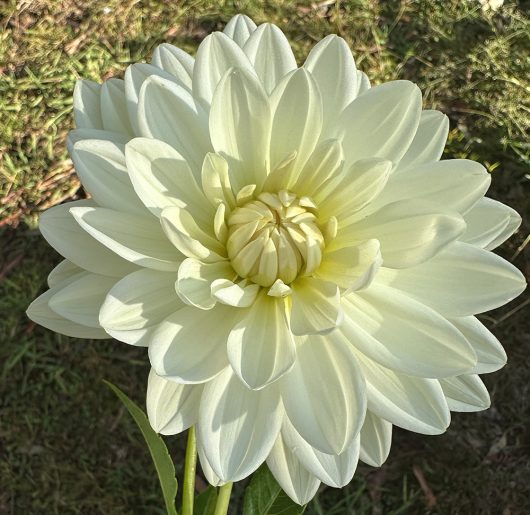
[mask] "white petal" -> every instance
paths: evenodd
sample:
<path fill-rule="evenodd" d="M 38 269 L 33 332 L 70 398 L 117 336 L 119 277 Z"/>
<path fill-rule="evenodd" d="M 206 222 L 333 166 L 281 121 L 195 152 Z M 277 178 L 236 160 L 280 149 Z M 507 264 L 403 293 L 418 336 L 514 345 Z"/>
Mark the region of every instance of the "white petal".
<path fill-rule="evenodd" d="M 229 20 L 229 21 L 222 32 L 235 41 L 238 46 L 243 47 L 250 36 L 257 28 L 255 23 L 247 16 L 243 14 L 237 14 Z"/>
<path fill-rule="evenodd" d="M 125 85 L 125 92 L 129 117 L 133 129 L 136 134 L 140 134 L 138 119 L 138 106 L 140 91 L 147 78 L 151 76 L 158 76 L 171 81 L 176 81 L 172 75 L 157 67 L 146 63 L 136 63 L 129 66 L 126 71 L 124 79 Z"/>
<path fill-rule="evenodd" d="M 214 233 L 219 242 L 226 246 L 227 241 L 228 237 L 228 226 L 226 220 L 227 206 L 226 204 L 220 203 L 217 207 L 213 223 Z"/>
<path fill-rule="evenodd" d="M 427 163 L 432 163 L 437 161 L 441 158 L 448 134 L 449 130 L 449 120 L 447 116 L 440 112 L 435 110 L 423 110 L 421 114 L 420 120 L 417 131 L 411 144 L 396 168 L 395 173 Z"/>
<path fill-rule="evenodd" d="M 226 483 L 222 481 L 213 470 L 206 457 L 203 448 L 201 441 L 198 438 L 197 443 L 197 449 L 199 460 L 203 474 L 209 484 L 215 487 L 221 486 Z"/>
<path fill-rule="evenodd" d="M 118 146 L 126 143 L 132 138 L 128 135 L 122 134 L 114 132 L 96 129 L 82 128 L 72 130 L 68 132 L 66 143 L 69 154 L 72 155 L 73 147 L 78 141 L 87 140 L 101 140 L 110 142 Z"/>
<path fill-rule="evenodd" d="M 252 71 L 252 65 L 242 50 L 234 41 L 224 34 L 220 32 L 214 32 L 205 38 L 199 46 L 196 56 L 193 79 L 193 93 L 196 98 L 201 99 L 206 107 L 210 104 L 215 90 L 223 75 L 232 67 L 246 68 Z"/>
<path fill-rule="evenodd" d="M 247 386 L 252 389 L 260 389 L 275 381 L 292 368 L 296 357 L 295 343 L 286 319 L 284 300 L 268 296 L 264 291 L 257 298 L 254 304 L 243 313 L 240 321 L 235 325 L 230 334 L 227 345 L 228 358 L 234 371 Z"/>
<path fill-rule="evenodd" d="M 258 392 L 250 390 L 244 386 L 230 368 L 226 368 L 223 372 L 205 386 L 200 405 L 199 420 L 197 428 L 198 438 L 202 443 L 207 460 L 216 474 L 224 481 L 237 481 L 246 477 L 256 470 L 267 458 L 280 431 L 283 413 L 277 388 L 273 386 Z"/>
<path fill-rule="evenodd" d="M 101 115 L 103 123 L 103 129 L 113 132 L 121 133 L 127 135 L 133 136 L 134 132 L 131 124 L 129 118 L 125 93 L 125 85 L 123 80 L 112 78 L 106 81 L 102 84 L 100 97 L 101 107 Z"/>
<path fill-rule="evenodd" d="M 129 212 L 142 212 L 144 208 L 133 188 L 125 164 L 124 146 L 110 141 L 89 139 L 79 141 L 72 146 L 71 155 L 77 172 L 85 189 L 89 192 L 96 203 L 102 207 Z"/>
<path fill-rule="evenodd" d="M 342 311 L 340 305 L 340 291 L 336 284 L 313 277 L 304 277 L 296 280 L 292 287 L 292 307 L 290 321 L 291 329 L 294 334 L 299 335 L 321 333 L 325 333 L 338 326 L 342 320 Z"/>
<path fill-rule="evenodd" d="M 508 206 L 489 198 L 482 198 L 463 216 L 467 226 L 466 231 L 459 240 L 490 250 L 497 247 L 512 235 L 519 227 L 522 220 L 520 215 L 514 210 Z"/>
<path fill-rule="evenodd" d="M 115 339 L 127 344 L 140 347 L 148 347 L 150 336 L 156 327 L 156 325 L 139 329 L 135 329 L 124 331 L 117 331 L 109 330 L 108 333 Z"/>
<path fill-rule="evenodd" d="M 255 184 L 260 188 L 266 178 L 271 126 L 271 109 L 267 95 L 255 75 L 243 69 L 230 69 L 220 82 L 214 94 L 211 107 L 209 124 L 212 143 L 215 151 L 221 153 L 229 163 L 230 172 L 234 175 L 231 181 L 237 190 L 250 183 Z"/>
<path fill-rule="evenodd" d="M 156 76 L 150 76 L 144 83 L 140 92 L 138 107 L 138 122 L 141 135 L 164 141 L 174 148 L 187 162 L 198 178 L 204 156 L 211 149 L 208 131 L 208 120 L 205 112 L 195 101 L 191 93 L 185 88 L 172 81 Z"/>
<path fill-rule="evenodd" d="M 258 284 L 253 283 L 246 280 L 241 281 L 236 284 L 232 280 L 222 279 L 217 279 L 211 283 L 211 293 L 216 300 L 224 304 L 235 307 L 243 308 L 247 308 L 253 305 L 258 294 L 261 288 Z"/>
<path fill-rule="evenodd" d="M 360 96 L 371 88 L 371 84 L 369 79 L 367 75 L 363 72 L 359 70 L 357 70 L 357 86 L 356 97 Z"/>
<path fill-rule="evenodd" d="M 135 138 L 128 143 L 125 150 L 125 156 L 130 177 L 138 196 L 149 210 L 158 217 L 165 208 L 175 206 L 188 209 L 201 225 L 208 225 L 212 223 L 214 215 L 214 209 L 207 200 L 196 181 L 187 163 L 178 152 L 164 142 L 145 138 Z"/>
<path fill-rule="evenodd" d="M 447 400 L 450 410 L 460 412 L 470 412 L 481 411 L 489 408 L 491 403 L 488 391 L 478 375 L 470 374 L 449 378 L 441 379 L 440 383 Z"/>
<path fill-rule="evenodd" d="M 202 263 L 201 261 L 191 258 L 184 260 L 179 268 L 178 275 L 178 279 L 176 284 L 177 292 L 184 302 L 193 306 L 203 309 L 210 309 L 215 305 L 216 301 L 212 296 L 211 287 L 212 282 L 219 279 L 235 280 L 236 275 L 228 261 L 221 261 L 214 263 Z"/>
<path fill-rule="evenodd" d="M 357 240 L 365 240 L 375 238 L 380 241 L 382 255 L 385 266 L 392 268 L 409 268 L 431 259 L 457 239 L 465 231 L 465 223 L 458 213 L 449 211 L 445 212 L 441 208 L 437 208 L 430 205 L 415 201 L 399 201 L 388 205 L 371 215 L 344 228 L 339 227 L 337 242 L 341 240 L 347 241 L 353 238 Z"/>
<path fill-rule="evenodd" d="M 277 279 L 267 292 L 267 295 L 280 298 L 284 298 L 292 293 L 292 289 L 284 283 L 281 279 Z"/>
<path fill-rule="evenodd" d="M 217 375 L 228 363 L 226 356 L 226 343 L 231 329 L 237 321 L 236 317 L 239 311 L 229 307 L 219 305 L 208 311 L 188 306 L 178 310 L 159 324 L 150 336 L 149 349 L 149 355 L 151 363 L 157 374 L 184 383 L 202 383 L 208 381 Z"/>
<path fill-rule="evenodd" d="M 31 303 L 26 312 L 27 316 L 36 323 L 46 328 L 58 333 L 77 338 L 90 339 L 110 339 L 109 335 L 101 328 L 90 327 L 75 323 L 61 316 L 50 308 L 48 302 L 60 289 L 56 287 L 47 291 L 41 295 Z"/>
<path fill-rule="evenodd" d="M 267 459 L 267 464 L 272 474 L 285 493 L 295 502 L 300 505 L 304 505 L 310 501 L 316 493 L 320 485 L 320 481 L 303 466 L 295 455 L 284 442 L 280 433 Z"/>
<path fill-rule="evenodd" d="M 205 262 L 213 262 L 225 260 L 225 249 L 211 232 L 206 232 L 198 225 L 193 217 L 187 210 L 176 207 L 168 207 L 162 212 L 161 217 L 162 227 L 167 237 L 173 244 L 178 249 L 186 256 L 196 258 Z"/>
<path fill-rule="evenodd" d="M 71 279 L 76 275 L 85 271 L 79 267 L 71 262 L 67 260 L 63 260 L 50 272 L 47 278 L 47 281 L 49 288 L 60 285 L 62 283 Z"/>
<path fill-rule="evenodd" d="M 168 380 L 159 376 L 151 369 L 148 380 L 146 402 L 147 414 L 152 428 L 158 433 L 166 435 L 172 435 L 180 433 L 197 423 L 200 398 L 203 390 L 202 385 L 187 385 Z"/>
<path fill-rule="evenodd" d="M 296 153 L 289 166 L 287 171 L 295 180 L 313 151 L 319 138 L 322 124 L 322 103 L 317 85 L 311 75 L 305 69 L 300 68 L 282 79 L 271 95 L 271 102 L 273 109 L 273 120 L 270 151 L 270 161 L 271 169 L 275 168 L 291 154 Z"/>
<path fill-rule="evenodd" d="M 398 174 L 392 174 L 385 189 L 375 202 L 377 206 L 383 205 L 398 201 L 417 199 L 440 206 L 447 210 L 452 210 L 464 213 L 483 197 L 491 182 L 490 175 L 483 166 L 474 161 L 462 159 L 454 159 L 430 163 L 408 169 L 406 173 Z"/>
<path fill-rule="evenodd" d="M 414 376 L 435 378 L 446 377 L 470 371 L 477 364 L 477 357 L 473 349 L 464 336 L 450 323 L 435 311 L 390 287 L 373 284 L 367 290 L 346 296 L 342 300 L 345 318 L 340 329 L 354 346 L 370 358 L 384 366 Z"/>
<path fill-rule="evenodd" d="M 389 178 L 392 165 L 390 161 L 370 158 L 358 161 L 342 173 L 333 177 L 312 195 L 319 206 L 319 214 L 324 219 L 333 216 L 343 223 L 368 204 L 381 193 Z"/>
<path fill-rule="evenodd" d="M 136 266 L 123 259 L 94 239 L 80 227 L 69 211 L 71 208 L 91 206 L 95 204 L 90 201 L 77 201 L 55 206 L 41 214 L 39 225 L 40 231 L 49 244 L 53 247 L 63 256 L 78 266 L 91 272 L 118 277 L 122 277 L 126 274 L 137 270 Z"/>
<path fill-rule="evenodd" d="M 220 155 L 213 153 L 208 153 L 205 157 L 203 163 L 201 176 L 202 188 L 205 195 L 216 209 L 220 203 L 224 203 L 232 209 L 235 207 L 236 203 L 229 176 L 229 170 L 227 161 Z"/>
<path fill-rule="evenodd" d="M 445 397 L 438 381 L 434 379 L 419 378 L 398 373 L 377 364 L 361 353 L 355 352 L 366 382 L 366 393 L 368 401 L 368 409 L 378 416 L 398 426 L 408 430 L 424 434 L 440 434 L 444 432 L 450 423 L 450 414 Z"/>
<path fill-rule="evenodd" d="M 484 312 L 503 305 L 517 297 L 526 287 L 524 277 L 518 269 L 497 255 L 465 243 L 455 242 L 429 261 L 412 268 L 395 271 L 381 267 L 376 279 L 399 289 L 443 314 L 452 317 L 466 316 Z"/>
<path fill-rule="evenodd" d="M 343 452 L 360 430 L 364 418 L 366 406 L 364 381 L 351 347 L 348 342 L 338 339 L 333 331 L 328 337 L 310 336 L 298 339 L 297 358 L 293 369 L 280 380 L 282 396 L 287 415 L 298 433 L 312 446 L 325 453 L 336 454 Z"/>
<path fill-rule="evenodd" d="M 76 323 L 91 327 L 97 328 L 101 327 L 99 323 L 99 311 L 107 294 L 116 282 L 116 278 L 88 273 L 83 273 L 80 277 L 64 286 L 59 284 L 58 291 L 50 298 L 49 303 L 50 308 L 60 315 Z"/>
<path fill-rule="evenodd" d="M 505 350 L 495 336 L 475 317 L 470 316 L 459 318 L 450 318 L 449 321 L 465 336 L 477 355 L 478 361 L 472 372 L 478 374 L 488 373 L 496 371 L 502 368 L 507 363 L 507 358 Z"/>
<path fill-rule="evenodd" d="M 360 460 L 369 465 L 376 467 L 380 467 L 386 460 L 390 452 L 392 436 L 392 424 L 389 422 L 377 416 L 368 409 L 363 426 L 360 433 Z"/>
<path fill-rule="evenodd" d="M 251 34 L 244 47 L 244 52 L 247 55 L 267 93 L 270 94 L 281 80 L 281 78 L 291 71 L 297 68 L 296 61 L 290 45 L 284 33 L 275 25 L 269 23 L 265 23 L 261 25 Z"/>
<path fill-rule="evenodd" d="M 169 73 L 179 80 L 180 83 L 191 90 L 194 62 L 194 58 L 184 51 L 173 45 L 166 43 L 162 43 L 154 50 L 152 58 L 152 64 Z"/>
<path fill-rule="evenodd" d="M 352 54 L 346 42 L 341 38 L 335 35 L 329 35 L 313 46 L 303 66 L 311 72 L 319 88 L 322 98 L 324 119 L 323 124 L 323 134 L 331 123 L 335 123 L 342 110 L 354 100 L 358 88 L 357 79 L 357 72 Z"/>
<path fill-rule="evenodd" d="M 362 242 L 358 244 L 337 249 L 328 250 L 329 246 L 324 253 L 322 263 L 315 275 L 324 280 L 335 284 L 348 291 L 352 291 L 360 289 L 367 288 L 373 279 L 382 262 L 380 250 L 380 244 L 378 240 L 373 239 Z"/>
<path fill-rule="evenodd" d="M 343 161 L 343 153 L 342 146 L 338 140 L 330 139 L 318 144 L 308 161 L 301 172 L 295 185 L 293 186 L 287 181 L 278 184 L 278 189 L 288 189 L 292 188 L 300 196 L 307 196 L 312 197 L 319 192 L 322 186 L 326 183 L 329 178 L 337 176 L 340 172 Z"/>
<path fill-rule="evenodd" d="M 174 287 L 176 276 L 175 272 L 165 272 L 148 269 L 142 269 L 126 276 L 115 284 L 106 297 L 99 313 L 99 323 L 110 334 L 115 338 L 130 344 L 145 346 L 147 338 L 147 328 L 153 327 L 182 306 Z"/>
<path fill-rule="evenodd" d="M 495 249 L 503 243 L 515 233 L 520 228 L 522 220 L 521 216 L 514 210 L 511 210 L 510 215 L 509 223 L 505 226 L 504 230 L 499 233 L 494 240 L 487 244 L 485 247 L 486 250 L 491 250 Z M 507 205 L 508 209 L 510 209 Z"/>
<path fill-rule="evenodd" d="M 330 486 L 340 488 L 344 486 L 350 482 L 355 472 L 359 457 L 359 435 L 357 435 L 342 453 L 338 455 L 324 453 L 310 446 L 296 431 L 287 418 L 286 418 L 282 427 L 282 435 L 285 445 L 298 459 L 305 468 L 324 483 Z"/>
<path fill-rule="evenodd" d="M 102 129 L 103 125 L 100 109 L 100 95 L 101 85 L 89 80 L 80 79 L 76 83 L 74 90 L 73 100 L 74 104 L 74 113 L 75 123 L 77 128 Z"/>
<path fill-rule="evenodd" d="M 374 87 L 355 99 L 343 112 L 337 121 L 335 130 L 338 138 L 342 140 L 345 153 L 345 161 L 347 166 L 360 159 L 378 157 L 397 163 L 404 154 L 414 138 L 419 122 L 421 111 L 421 93 L 418 87 L 409 81 L 392 81 Z"/>
<path fill-rule="evenodd" d="M 106 208 L 74 207 L 69 210 L 81 227 L 94 238 L 114 252 L 125 259 L 140 266 L 167 271 L 177 270 L 182 257 L 170 242 L 166 239 L 157 219 L 148 215 L 141 215 L 129 213 L 123 213 Z"/>

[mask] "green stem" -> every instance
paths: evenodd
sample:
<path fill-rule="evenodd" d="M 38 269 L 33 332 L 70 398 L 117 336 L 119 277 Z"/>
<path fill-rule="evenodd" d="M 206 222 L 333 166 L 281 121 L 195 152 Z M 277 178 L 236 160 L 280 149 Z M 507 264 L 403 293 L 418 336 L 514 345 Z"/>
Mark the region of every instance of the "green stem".
<path fill-rule="evenodd" d="M 197 451 L 195 429 L 193 426 L 189 430 L 188 435 L 184 473 L 183 496 L 182 511 L 182 515 L 193 515 L 193 508 L 195 492 L 196 463 L 197 461 Z"/>
<path fill-rule="evenodd" d="M 231 492 L 233 483 L 230 482 L 220 487 L 216 504 L 214 515 L 225 515 L 228 513 L 228 509 L 229 505 Z"/>

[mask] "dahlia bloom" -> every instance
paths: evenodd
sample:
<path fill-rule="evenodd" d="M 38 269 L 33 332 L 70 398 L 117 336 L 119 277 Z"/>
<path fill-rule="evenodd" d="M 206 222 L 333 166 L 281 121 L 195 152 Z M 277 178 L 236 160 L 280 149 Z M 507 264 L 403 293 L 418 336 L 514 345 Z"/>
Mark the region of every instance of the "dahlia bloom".
<path fill-rule="evenodd" d="M 152 63 L 129 65 L 124 80 L 110 79 L 101 85 L 81 80 L 74 91 L 75 130 L 69 134 L 69 149 L 79 177 L 92 198 L 50 208 L 40 219 L 42 236 L 66 259 L 49 274 L 49 290 L 32 303 L 27 313 L 34 321 L 59 333 L 84 338 L 115 338 L 125 343 L 147 347 L 152 368 L 147 388 L 147 409 L 152 426 L 162 434 L 176 434 L 196 424 L 200 460 L 208 480 L 216 485 L 245 478 L 265 461 L 287 494 L 302 505 L 312 498 L 321 482 L 338 488 L 351 481 L 358 459 L 378 467 L 389 454 L 392 424 L 422 434 L 442 434 L 450 423 L 450 411 L 475 411 L 489 407 L 489 396 L 478 375 L 502 368 L 507 357 L 497 339 L 473 316 L 507 303 L 522 292 L 526 283 L 518 269 L 491 252 L 517 229 L 521 218 L 509 207 L 484 197 L 491 177 L 479 163 L 463 159 L 440 160 L 448 132 L 448 118 L 435 110 L 423 110 L 420 90 L 411 82 L 399 80 L 372 87 L 365 74 L 357 70 L 351 53 L 343 39 L 330 35 L 314 46 L 302 67 L 298 67 L 286 37 L 274 24 L 259 25 L 239 14 L 221 31 L 207 36 L 194 57 L 165 43 L 154 51 Z"/>

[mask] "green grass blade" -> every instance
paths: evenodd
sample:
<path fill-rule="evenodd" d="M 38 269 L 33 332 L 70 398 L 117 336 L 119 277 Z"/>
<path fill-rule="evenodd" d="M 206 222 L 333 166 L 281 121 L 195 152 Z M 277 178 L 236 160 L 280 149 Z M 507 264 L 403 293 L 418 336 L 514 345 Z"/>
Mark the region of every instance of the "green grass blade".
<path fill-rule="evenodd" d="M 166 446 L 162 439 L 152 428 L 144 411 L 139 407 L 124 393 L 117 387 L 106 380 L 102 381 L 112 390 L 125 406 L 133 418 L 140 429 L 149 449 L 158 475 L 168 515 L 177 515 L 177 511 L 175 507 L 175 501 L 178 485 L 175 475 L 175 468 Z"/>

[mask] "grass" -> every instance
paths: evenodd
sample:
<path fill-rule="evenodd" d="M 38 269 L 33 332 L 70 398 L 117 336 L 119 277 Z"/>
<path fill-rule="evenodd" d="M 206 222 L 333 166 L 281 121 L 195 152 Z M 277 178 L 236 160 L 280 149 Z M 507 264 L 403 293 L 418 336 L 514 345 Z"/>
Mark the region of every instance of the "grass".
<path fill-rule="evenodd" d="M 78 76 L 100 81 L 121 74 L 129 63 L 147 58 L 158 43 L 167 40 L 193 53 L 203 36 L 219 28 L 236 12 L 246 12 L 258 22 L 273 21 L 286 31 L 300 63 L 316 40 L 333 31 L 349 42 L 359 65 L 376 82 L 398 78 L 413 79 L 425 93 L 425 106 L 440 109 L 451 117 L 451 132 L 445 157 L 465 157 L 483 162 L 494 175 L 490 195 L 512 205 L 526 218 L 530 212 L 528 185 L 530 106 L 530 24 L 523 5 L 508 1 L 497 14 L 481 12 L 478 1 L 379 1 L 374 0 L 306 2 L 241 0 L 147 1 L 6 0 L 0 6 L 0 309 L 0 514 L 124 514 L 163 513 L 150 459 L 134 424 L 100 380 L 109 379 L 141 403 L 148 370 L 146 353 L 113 341 L 95 342 L 66 338 L 33 325 L 23 314 L 30 301 L 44 289 L 45 276 L 59 258 L 45 243 L 35 229 L 39 213 L 51 205 L 84 195 L 65 151 L 64 138 L 72 123 L 72 88 Z M 390 459 L 380 470 L 360 466 L 353 482 L 343 490 L 322 489 L 306 512 L 312 514 L 519 514 L 530 512 L 530 502 L 525 492 L 530 481 L 528 426 L 530 325 L 523 297 L 483 318 L 505 345 L 511 361 L 504 370 L 485 378 L 492 395 L 492 409 L 479 414 L 455 414 L 450 430 L 440 437 L 427 437 L 396 430 Z M 527 224 L 499 251 L 528 274 Z M 177 463 L 181 467 L 185 437 L 167 439 Z M 234 491 L 234 514 L 241 499 L 241 484 Z"/>

